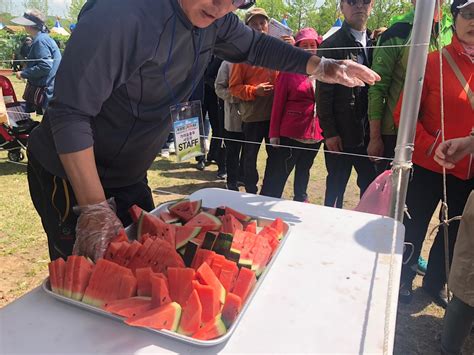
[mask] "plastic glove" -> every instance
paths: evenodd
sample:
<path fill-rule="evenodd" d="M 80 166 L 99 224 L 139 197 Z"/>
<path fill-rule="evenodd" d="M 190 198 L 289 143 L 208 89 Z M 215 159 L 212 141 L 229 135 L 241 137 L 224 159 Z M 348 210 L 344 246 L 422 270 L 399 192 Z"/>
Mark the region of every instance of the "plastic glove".
<path fill-rule="evenodd" d="M 350 87 L 361 86 L 365 86 L 364 82 L 368 84 L 372 85 L 377 81 L 381 80 L 380 76 L 375 72 L 363 65 L 356 63 L 351 60 L 337 60 L 321 57 L 321 60 L 315 71 L 311 74 L 316 80 L 331 84 L 341 84 Z"/>
<path fill-rule="evenodd" d="M 79 214 L 76 227 L 76 239 L 73 250 L 73 255 L 82 255 L 91 258 L 94 262 L 103 256 L 110 242 L 118 233 L 123 226 L 121 222 L 116 215 L 115 210 L 115 203 L 113 198 L 97 204 L 74 207 L 74 212 Z"/>
<path fill-rule="evenodd" d="M 274 138 L 270 138 L 270 143 L 274 148 L 278 148 L 278 145 L 280 145 L 280 138 L 278 137 L 272 137 Z"/>

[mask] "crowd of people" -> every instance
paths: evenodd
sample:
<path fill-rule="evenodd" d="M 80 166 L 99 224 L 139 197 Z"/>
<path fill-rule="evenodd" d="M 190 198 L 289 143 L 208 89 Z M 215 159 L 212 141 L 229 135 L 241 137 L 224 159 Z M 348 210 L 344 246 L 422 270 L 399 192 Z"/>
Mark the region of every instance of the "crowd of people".
<path fill-rule="evenodd" d="M 255 2 L 246 0 L 232 1 L 232 6 L 213 6 L 204 1 L 185 0 L 156 5 L 159 9 L 142 8 L 145 4 L 125 2 L 112 6 L 106 1 L 86 2 L 59 69 L 60 54 L 53 40 L 48 39 L 41 14 L 28 12 L 17 23 L 25 25 L 32 40 L 28 59 L 43 59 L 28 65 L 16 75 L 26 80 L 33 94 L 24 93 L 33 110 L 47 110 L 40 126 L 31 135 L 28 150 L 28 178 L 31 196 L 47 234 L 51 259 L 77 252 L 97 258 L 120 226 L 128 224 L 127 209 L 134 203 L 149 211 L 154 207 L 145 172 L 159 151 L 165 152 L 173 143 L 170 133 L 169 107 L 190 99 L 201 100 L 204 116 L 208 116 L 213 137 L 207 157 L 198 157 L 196 167 L 202 171 L 210 160 L 218 164 L 218 179 L 226 179 L 227 188 L 234 191 L 243 186 L 246 192 L 280 198 L 290 173 L 295 170 L 293 193 L 294 201 L 309 202 L 307 189 L 312 166 L 319 149 L 323 146 L 327 173 L 324 205 L 342 209 L 347 184 L 354 167 L 361 196 L 378 174 L 389 168 L 394 155 L 414 19 L 414 9 L 394 19 L 388 28 L 372 32 L 366 27 L 375 0 L 340 0 L 340 9 L 344 17 L 342 28 L 325 40 L 312 28 L 302 28 L 294 37 L 274 38 L 268 35 L 270 18 L 263 8 L 253 7 L 246 12 L 244 25 L 230 12 L 238 8 L 249 9 Z M 430 47 L 418 119 L 413 158 L 414 168 L 407 195 L 406 242 L 414 245 L 413 255 L 403 267 L 399 301 L 411 302 L 414 274 L 426 271 L 422 287 L 440 306 L 447 307 L 445 259 L 441 228 L 435 239 L 427 263 L 419 257 L 430 220 L 443 196 L 443 169 L 447 167 L 448 218 L 461 215 L 474 185 L 472 148 L 450 149 L 461 145 L 441 142 L 467 138 L 474 128 L 474 0 L 453 0 L 450 14 L 434 11 Z M 469 292 L 455 294 L 451 322 L 460 308 L 472 312 L 473 285 Z M 449 354 L 459 353 L 462 337 L 445 332 L 443 340 L 444 351 Z M 454 221 L 449 224 L 449 258 L 463 253 L 455 245 L 460 223 Z M 262 187 L 259 191 L 258 153 L 263 141 L 267 155 Z M 457 257 L 473 269 L 474 258 Z M 42 101 L 38 102 L 38 89 L 42 89 Z M 54 98 L 52 88 L 57 71 Z M 473 225 L 463 221 L 467 230 Z"/>

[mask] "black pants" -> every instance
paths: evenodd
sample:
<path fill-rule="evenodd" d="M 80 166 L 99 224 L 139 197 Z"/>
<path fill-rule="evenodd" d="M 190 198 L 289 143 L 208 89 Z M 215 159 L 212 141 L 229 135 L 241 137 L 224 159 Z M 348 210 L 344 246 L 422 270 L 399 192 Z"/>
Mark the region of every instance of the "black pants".
<path fill-rule="evenodd" d="M 294 190 L 294 200 L 302 202 L 307 201 L 307 188 L 310 176 L 310 170 L 317 154 L 317 150 L 320 146 L 320 143 L 308 144 L 302 143 L 293 139 L 285 137 L 280 137 L 280 145 L 291 146 L 296 148 L 277 147 L 272 149 L 267 161 L 261 194 L 269 197 L 281 198 L 288 177 L 295 167 Z M 299 148 L 313 149 L 312 150 L 298 149 Z"/>
<path fill-rule="evenodd" d="M 446 355 L 457 355 L 461 353 L 461 350 L 465 340 L 470 333 L 474 320 L 474 308 L 465 303 L 454 295 L 453 299 L 449 303 L 445 314 L 441 341 L 442 353 Z"/>
<path fill-rule="evenodd" d="M 396 145 L 397 137 L 396 135 L 382 135 L 382 140 L 384 144 L 384 152 L 383 157 L 393 159 L 395 154 L 395 149 Z M 380 161 L 375 164 L 376 174 L 379 175 L 385 171 L 391 169 L 391 161 L 387 160 L 383 160 L 381 161 Z"/>
<path fill-rule="evenodd" d="M 259 179 L 259 175 L 257 169 L 257 160 L 260 147 L 260 144 L 264 139 L 266 143 L 265 146 L 268 156 L 271 154 L 268 152 L 272 149 L 269 143 L 268 135 L 269 131 L 269 121 L 262 121 L 258 122 L 250 122 L 242 124 L 243 133 L 245 141 L 256 142 L 259 144 L 251 143 L 244 143 L 244 180 L 246 192 L 256 194 L 258 190 L 257 185 Z M 268 163 L 268 158 L 267 156 L 267 165 Z"/>
<path fill-rule="evenodd" d="M 227 186 L 237 187 L 237 182 L 243 180 L 243 166 L 241 163 L 243 156 L 243 143 L 234 141 L 232 140 L 244 140 L 243 133 L 241 132 L 235 132 L 225 131 L 225 137 L 231 139 L 225 141 L 226 162 L 227 178 Z"/>
<path fill-rule="evenodd" d="M 77 217 L 73 211 L 73 207 L 77 204 L 72 188 L 69 182 L 46 171 L 29 151 L 27 172 L 30 195 L 35 208 L 40 216 L 43 227 L 47 235 L 49 252 L 52 261 L 60 257 L 65 258 L 72 253 L 75 240 L 75 232 Z M 125 227 L 132 222 L 128 212 L 129 207 L 135 204 L 148 211 L 152 210 L 154 206 L 151 192 L 146 179 L 126 187 L 105 189 L 106 198 L 114 197 L 117 207 L 117 215 Z"/>
<path fill-rule="evenodd" d="M 354 166 L 357 173 L 357 184 L 360 190 L 360 197 L 370 184 L 376 178 L 376 173 L 374 165 L 368 158 L 348 155 L 341 155 L 330 152 L 325 152 L 325 162 L 328 174 L 326 180 L 325 206 L 342 208 L 345 190 Z M 367 155 L 367 147 L 358 147 L 356 148 L 345 148 L 344 152 L 349 153 L 363 155 Z"/>
<path fill-rule="evenodd" d="M 415 165 L 413 176 L 408 188 L 406 203 L 411 219 L 405 217 L 404 224 L 406 229 L 405 236 L 405 241 L 414 244 L 413 255 L 406 265 L 402 266 L 402 282 L 411 283 L 416 275 L 416 267 L 431 218 L 443 196 L 443 175 Z M 444 243 L 444 236 L 443 227 L 440 227 L 434 241 L 430 251 L 427 270 L 423 282 L 425 286 L 435 291 L 439 291 L 443 288 L 446 281 Z M 447 175 L 447 183 L 448 209 L 449 218 L 462 215 L 466 203 L 470 193 L 474 187 L 474 179 L 468 180 L 462 180 L 452 175 Z M 451 262 L 460 221 L 454 221 L 449 224 L 449 256 Z M 408 258 L 412 248 L 407 248 L 404 260 Z"/>

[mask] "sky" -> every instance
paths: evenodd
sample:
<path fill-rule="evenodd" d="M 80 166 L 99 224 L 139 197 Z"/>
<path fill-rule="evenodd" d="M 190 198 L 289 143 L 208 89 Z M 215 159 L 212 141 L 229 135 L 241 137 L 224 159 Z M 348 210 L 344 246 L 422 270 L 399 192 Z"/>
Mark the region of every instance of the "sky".
<path fill-rule="evenodd" d="M 67 6 L 69 2 L 69 0 L 50 0 L 48 1 L 49 5 L 49 15 L 52 16 L 59 16 L 64 17 L 67 13 Z M 12 0 L 13 9 L 13 13 L 16 14 L 20 14 L 23 12 L 24 8 L 23 3 L 25 2 L 22 0 Z"/>

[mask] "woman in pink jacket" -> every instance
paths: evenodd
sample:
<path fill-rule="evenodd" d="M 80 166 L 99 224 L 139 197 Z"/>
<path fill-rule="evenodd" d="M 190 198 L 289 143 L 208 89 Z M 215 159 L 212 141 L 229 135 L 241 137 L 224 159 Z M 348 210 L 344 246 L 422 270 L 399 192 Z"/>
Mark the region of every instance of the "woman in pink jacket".
<path fill-rule="evenodd" d="M 308 202 L 307 189 L 311 169 L 322 139 L 321 130 L 316 112 L 315 101 L 315 83 L 306 75 L 287 73 L 280 73 L 275 84 L 274 98 L 269 132 L 270 142 L 275 146 L 268 159 L 261 194 L 272 197 L 281 198 L 289 173 L 295 168 L 294 190 L 294 201 Z M 322 39 L 313 28 L 304 28 L 298 32 L 295 38 L 295 45 L 314 54 Z"/>

